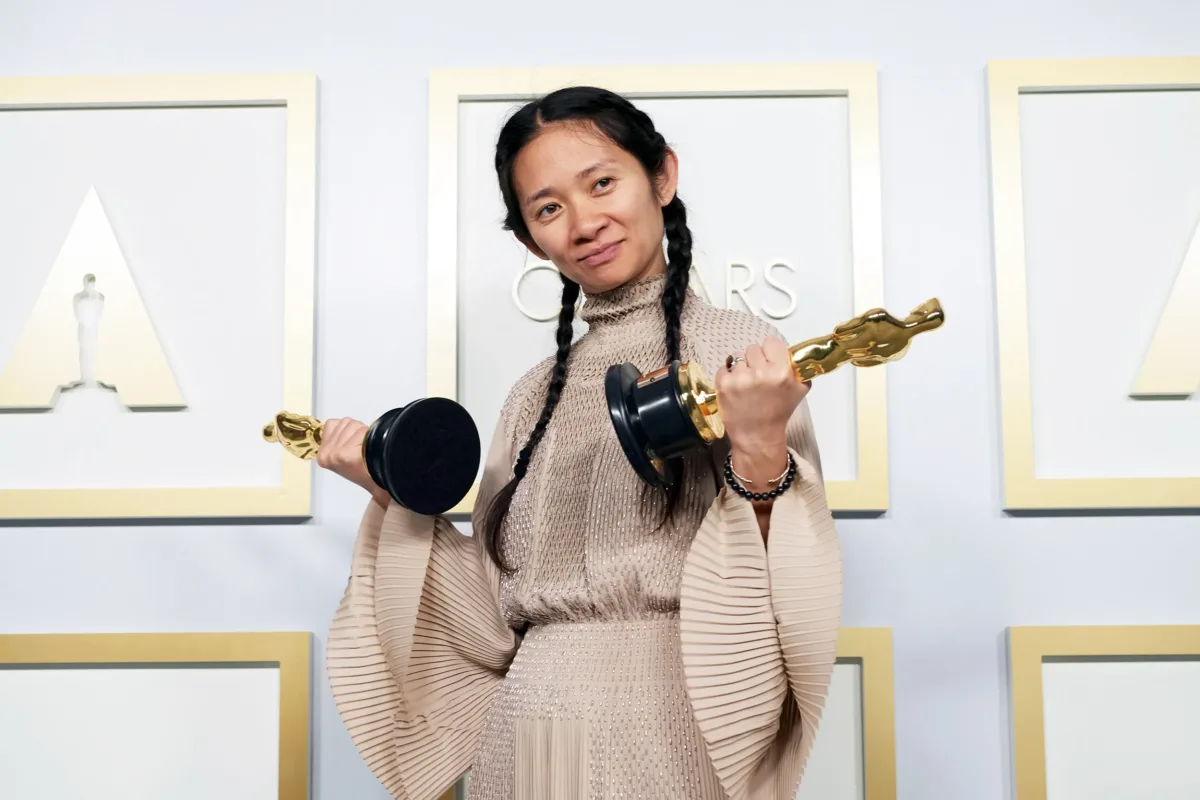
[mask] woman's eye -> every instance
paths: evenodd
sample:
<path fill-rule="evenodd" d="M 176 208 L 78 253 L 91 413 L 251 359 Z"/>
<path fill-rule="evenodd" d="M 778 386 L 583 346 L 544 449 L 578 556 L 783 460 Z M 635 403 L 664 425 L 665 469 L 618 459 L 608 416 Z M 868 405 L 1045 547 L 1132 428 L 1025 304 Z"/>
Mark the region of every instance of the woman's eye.
<path fill-rule="evenodd" d="M 605 188 L 612 183 L 612 178 L 601 178 L 596 182 L 595 187 L 601 189 Z"/>
<path fill-rule="evenodd" d="M 551 213 L 558 207 L 554 204 L 549 204 L 539 209 L 538 214 L 539 217 L 545 216 L 547 213 Z"/>

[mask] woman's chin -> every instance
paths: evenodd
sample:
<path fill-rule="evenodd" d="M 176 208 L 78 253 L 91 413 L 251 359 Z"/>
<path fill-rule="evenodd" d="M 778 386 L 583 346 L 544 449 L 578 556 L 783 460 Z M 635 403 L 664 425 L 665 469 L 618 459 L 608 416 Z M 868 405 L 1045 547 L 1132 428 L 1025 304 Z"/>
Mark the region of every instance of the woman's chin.
<path fill-rule="evenodd" d="M 593 295 L 605 293 L 619 288 L 629 283 L 637 282 L 652 277 L 637 270 L 631 270 L 627 267 L 621 268 L 614 265 L 605 265 L 594 269 L 585 271 L 577 280 L 586 293 Z"/>
<path fill-rule="evenodd" d="M 579 277 L 578 281 L 586 293 L 592 295 L 601 294 L 620 287 L 628 281 L 630 277 L 627 272 L 615 271 L 603 267 L 587 271 Z"/>

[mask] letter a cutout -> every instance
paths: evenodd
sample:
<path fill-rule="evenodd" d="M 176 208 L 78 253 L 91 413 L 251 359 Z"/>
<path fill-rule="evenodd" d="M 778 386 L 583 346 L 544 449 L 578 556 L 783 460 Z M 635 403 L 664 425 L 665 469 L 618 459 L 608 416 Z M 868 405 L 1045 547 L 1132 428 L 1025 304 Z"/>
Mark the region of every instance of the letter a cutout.
<path fill-rule="evenodd" d="M 43 410 L 54 408 L 59 390 L 90 384 L 113 390 L 127 408 L 178 409 L 186 405 L 95 188 L 90 187 L 13 351 L 0 376 L 0 408 Z"/>
<path fill-rule="evenodd" d="M 1190 397 L 1200 386 L 1200 222 L 1198 222 L 1183 261 L 1132 392 L 1133 397 Z"/>

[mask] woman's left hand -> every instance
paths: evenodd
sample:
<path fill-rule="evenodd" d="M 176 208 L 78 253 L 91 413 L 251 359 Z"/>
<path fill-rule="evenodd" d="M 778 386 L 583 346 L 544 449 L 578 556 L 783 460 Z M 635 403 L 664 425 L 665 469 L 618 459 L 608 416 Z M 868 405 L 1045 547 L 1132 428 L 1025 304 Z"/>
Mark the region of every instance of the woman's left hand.
<path fill-rule="evenodd" d="M 746 349 L 742 360 L 736 360 L 731 369 L 721 366 L 716 377 L 720 411 L 732 449 L 734 471 L 758 485 L 764 486 L 787 469 L 786 427 L 796 408 L 808 393 L 811 383 L 797 380 L 792 368 L 790 354 L 786 344 L 776 337 L 768 337 L 761 346 L 753 344 Z"/>

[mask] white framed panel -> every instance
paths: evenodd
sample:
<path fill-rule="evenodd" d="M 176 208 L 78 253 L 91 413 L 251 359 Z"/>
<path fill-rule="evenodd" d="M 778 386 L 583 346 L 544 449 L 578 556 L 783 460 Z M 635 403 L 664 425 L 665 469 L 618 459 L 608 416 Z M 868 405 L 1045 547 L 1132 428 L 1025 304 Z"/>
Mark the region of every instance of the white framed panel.
<path fill-rule="evenodd" d="M 1200 502 L 1200 284 L 1200 156 L 1193 144 L 1200 135 L 1200 59 L 1098 59 L 1078 61 L 1004 61 L 989 65 L 992 160 L 1006 507 L 1011 509 L 1197 507 Z"/>
<path fill-rule="evenodd" d="M 553 329 L 560 285 L 552 266 L 537 261 L 500 226 L 503 210 L 492 161 L 496 137 L 505 119 L 523 101 L 570 84 L 600 85 L 623 94 L 648 112 L 681 158 L 681 192 L 695 239 L 692 288 L 715 304 L 747 308 L 766 317 L 792 342 L 829 332 L 838 322 L 883 303 L 879 186 L 877 88 L 872 65 L 792 65 L 437 70 L 431 75 L 430 158 L 428 393 L 461 401 L 488 437 L 506 392 L 519 375 L 553 351 Z M 835 509 L 884 510 L 887 506 L 885 371 L 847 368 L 824 378 L 811 399 L 826 468 L 830 503 Z M 749 152 L 743 145 L 747 125 L 763 145 Z M 454 511 L 470 511 L 474 491 Z M 766 198 L 747 205 L 746 197 Z"/>
<path fill-rule="evenodd" d="M 262 440 L 261 429 L 281 409 L 307 414 L 311 404 L 315 214 L 315 78 L 311 75 L 0 79 L 0 169 L 9 178 L 0 185 L 0 263 L 6 290 L 0 304 L 0 432 L 11 457 L 0 465 L 0 518 L 244 517 L 306 515 L 309 507 L 309 465 Z"/>
<path fill-rule="evenodd" d="M 223 797 L 239 800 L 304 800 L 308 797 L 310 654 L 308 633 L 207 633 L 195 634 L 0 635 L 0 773 L 6 794 L 33 800 L 80 796 L 126 800 Z"/>
<path fill-rule="evenodd" d="M 1064 800 L 1132 800 L 1143 797 L 1176 800 L 1194 798 L 1200 790 L 1200 763 L 1194 756 L 1200 748 L 1200 655 L 1193 660 L 1156 660 L 1134 661 L 1059 660 L 1043 663 L 1043 690 L 1047 796 Z M 1111 769 L 1097 770 L 1096 764 L 1110 765 Z"/>
<path fill-rule="evenodd" d="M 163 797 L 193 800 L 221 797 L 230 800 L 274 800 L 278 797 L 279 743 L 279 670 L 275 666 L 243 668 L 116 668 L 0 669 L 0 771 L 6 796 L 34 800 L 84 796 L 107 800 L 156 800 Z"/>
<path fill-rule="evenodd" d="M 1192 757 L 1200 741 L 1200 626 L 1082 626 L 1074 627 L 1018 627 L 1008 630 L 1017 800 L 1075 800 L 1133 800 L 1140 797 L 1191 798 L 1200 787 L 1200 770 Z"/>

